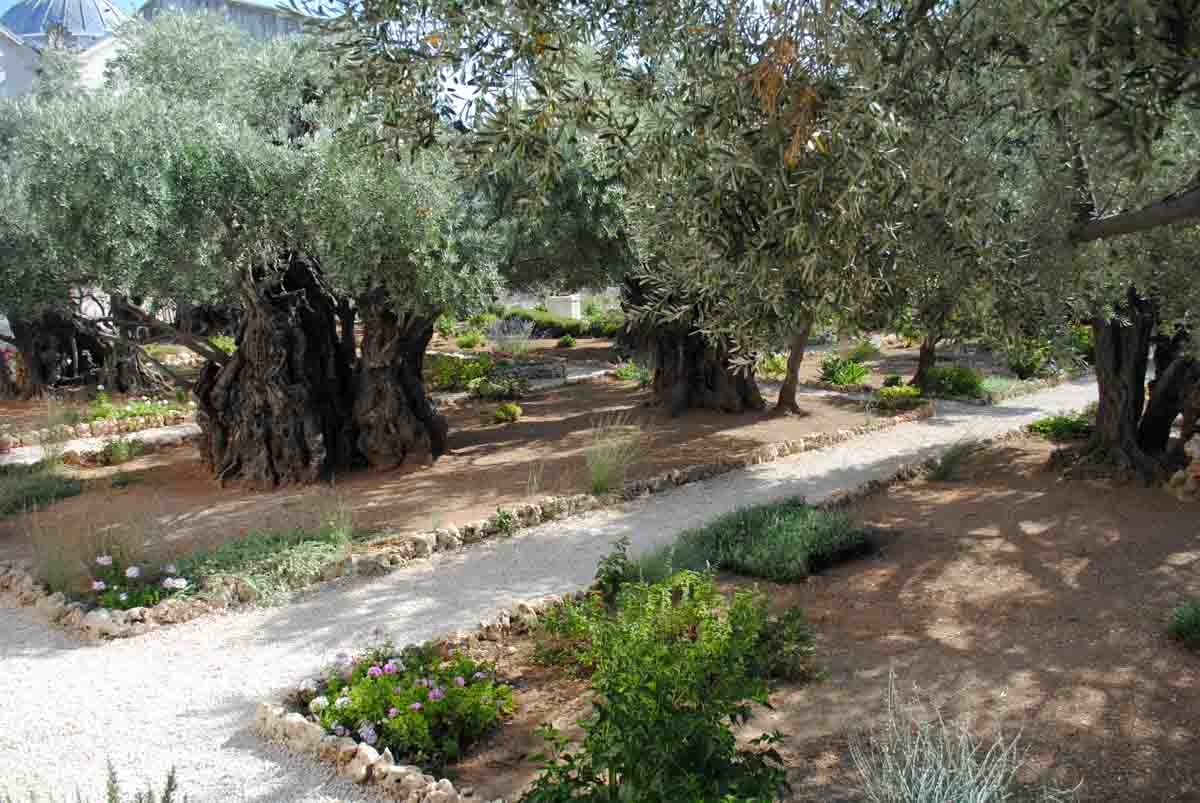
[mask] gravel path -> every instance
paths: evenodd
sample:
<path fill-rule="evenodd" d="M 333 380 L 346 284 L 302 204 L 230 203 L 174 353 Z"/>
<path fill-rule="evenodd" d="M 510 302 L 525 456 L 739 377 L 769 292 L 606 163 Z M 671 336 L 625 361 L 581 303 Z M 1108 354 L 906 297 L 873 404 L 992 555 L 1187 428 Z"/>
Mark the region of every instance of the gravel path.
<path fill-rule="evenodd" d="M 817 501 L 836 490 L 892 474 L 899 464 L 925 458 L 961 439 L 988 437 L 1019 427 L 1048 412 L 1079 408 L 1096 397 L 1094 382 L 1083 379 L 990 408 L 940 402 L 934 419 L 901 425 L 880 435 L 730 474 L 610 510 L 534 528 L 512 539 L 482 544 L 372 580 L 354 579 L 306 595 L 287 606 L 204 618 L 135 638 L 101 644 L 79 644 L 33 620 L 26 610 L 0 609 L 0 675 L 7 698 L 0 706 L 0 787 L 24 799 L 30 790 L 68 795 L 98 790 L 106 759 L 111 758 L 131 782 L 159 781 L 174 764 L 192 803 L 215 801 L 298 801 L 309 803 L 364 800 L 361 791 L 334 778 L 321 766 L 264 744 L 251 731 L 254 705 L 302 678 L 340 649 L 355 646 L 377 625 L 384 628 L 401 644 L 472 626 L 501 607 L 524 598 L 573 590 L 590 582 L 597 561 L 622 534 L 631 537 L 636 552 L 667 541 L 678 532 L 736 507 L 799 495 Z"/>

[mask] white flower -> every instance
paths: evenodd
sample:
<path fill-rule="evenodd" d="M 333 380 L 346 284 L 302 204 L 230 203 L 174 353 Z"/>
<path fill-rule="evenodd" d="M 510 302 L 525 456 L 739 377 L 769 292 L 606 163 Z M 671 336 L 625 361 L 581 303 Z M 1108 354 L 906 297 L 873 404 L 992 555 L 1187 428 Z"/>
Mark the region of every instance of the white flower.
<path fill-rule="evenodd" d="M 96 561 L 97 565 L 103 566 L 107 567 L 112 565 L 113 559 L 111 555 L 103 554 L 96 557 Z"/>
<path fill-rule="evenodd" d="M 163 568 L 164 572 L 170 575 L 175 575 L 178 571 L 176 565 L 172 563 L 167 563 Z"/>
<path fill-rule="evenodd" d="M 300 683 L 299 688 L 301 691 L 306 692 L 315 691 L 317 687 L 316 682 L 310 678 L 306 678 Z"/>
<path fill-rule="evenodd" d="M 136 566 L 131 566 L 126 569 L 125 574 L 126 577 L 132 579 L 138 578 L 140 575 L 140 569 Z"/>
<path fill-rule="evenodd" d="M 123 602 L 127 601 L 128 599 L 128 594 L 124 592 L 122 592 L 119 596 L 119 600 Z"/>
<path fill-rule="evenodd" d="M 335 708 L 341 710 L 347 707 L 351 704 L 351 700 L 347 697 L 339 697 L 335 702 Z"/>
<path fill-rule="evenodd" d="M 97 390 L 99 391 L 103 391 L 105 390 L 105 386 L 101 384 L 102 385 L 97 385 Z"/>
<path fill-rule="evenodd" d="M 318 713 L 323 710 L 328 706 L 328 701 L 326 697 L 322 696 L 317 696 L 309 704 L 310 711 L 314 713 Z"/>

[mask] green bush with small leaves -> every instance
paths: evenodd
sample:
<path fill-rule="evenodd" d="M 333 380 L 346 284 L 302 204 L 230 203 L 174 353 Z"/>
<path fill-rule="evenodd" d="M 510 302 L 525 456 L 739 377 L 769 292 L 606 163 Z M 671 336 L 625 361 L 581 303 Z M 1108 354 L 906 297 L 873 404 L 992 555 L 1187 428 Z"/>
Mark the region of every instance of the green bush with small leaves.
<path fill-rule="evenodd" d="M 494 422 L 506 424 L 513 423 L 519 420 L 523 412 L 521 407 L 514 403 L 506 403 L 499 406 L 494 414 Z"/>
<path fill-rule="evenodd" d="M 106 442 L 96 457 L 97 462 L 103 466 L 111 466 L 123 464 L 144 454 L 146 450 L 145 445 L 140 439 L 118 437 Z"/>
<path fill-rule="evenodd" d="M 614 378 L 625 381 L 636 381 L 640 387 L 645 387 L 650 384 L 652 377 L 650 369 L 633 361 L 628 361 L 617 366 L 613 373 Z"/>
<path fill-rule="evenodd" d="M 503 536 L 512 536 L 517 530 L 519 525 L 516 516 L 511 510 L 498 508 L 494 516 L 492 517 L 491 524 L 498 533 Z"/>
<path fill-rule="evenodd" d="M 572 348 L 577 345 L 577 341 L 575 337 L 567 333 L 558 339 L 557 344 L 557 348 Z"/>
<path fill-rule="evenodd" d="M 524 377 L 512 375 L 495 375 L 470 380 L 467 384 L 467 388 L 474 398 L 487 401 L 514 401 L 523 398 L 528 392 L 529 387 L 528 380 Z"/>
<path fill-rule="evenodd" d="M 1169 635 L 1191 649 L 1200 650 L 1200 600 L 1191 600 L 1179 606 L 1172 612 L 1167 629 Z"/>
<path fill-rule="evenodd" d="M 768 353 L 760 356 L 756 366 L 756 372 L 761 376 L 771 378 L 781 378 L 786 376 L 788 358 L 786 354 L 778 353 Z"/>
<path fill-rule="evenodd" d="M 1029 425 L 1029 431 L 1053 441 L 1066 441 L 1082 439 L 1090 436 L 1093 426 L 1089 417 L 1081 412 L 1076 414 L 1054 415 L 1039 419 Z"/>
<path fill-rule="evenodd" d="M 918 407 L 923 401 L 919 388 L 911 386 L 885 386 L 876 392 L 876 404 L 883 411 L 899 411 L 908 410 Z"/>
<path fill-rule="evenodd" d="M 441 391 L 459 391 L 468 390 L 472 381 L 489 377 L 495 371 L 496 365 L 493 359 L 485 355 L 474 358 L 465 358 L 452 355 L 432 354 L 425 357 L 425 368 L 430 377 L 430 382 L 434 389 Z"/>
<path fill-rule="evenodd" d="M 902 386 L 904 382 L 903 377 L 897 374 L 890 374 L 885 377 L 882 387 L 889 388 Z"/>
<path fill-rule="evenodd" d="M 217 335 L 209 338 L 208 342 L 212 347 L 229 354 L 233 354 L 237 348 L 235 338 L 225 335 Z"/>
<path fill-rule="evenodd" d="M 863 363 L 877 359 L 881 353 L 879 348 L 872 342 L 864 339 L 857 342 L 847 354 L 847 358 L 856 362 Z"/>
<path fill-rule="evenodd" d="M 512 691 L 497 678 L 494 667 L 457 652 L 443 657 L 435 647 L 410 647 L 397 651 L 386 641 L 358 656 L 340 654 L 322 676 L 305 684 L 294 696 L 304 711 L 312 714 L 327 732 L 391 751 L 395 758 L 438 770 L 460 759 L 466 750 L 496 728 L 512 710 Z"/>
<path fill-rule="evenodd" d="M 862 384 L 869 374 L 869 370 L 859 362 L 855 360 L 834 355 L 830 355 L 822 360 L 820 377 L 822 381 L 841 386 Z"/>
<path fill-rule="evenodd" d="M 454 335 L 455 329 L 455 323 L 454 319 L 442 313 L 435 321 L 434 328 L 438 335 L 444 339 L 449 339 Z"/>
<path fill-rule="evenodd" d="M 952 364 L 932 367 L 927 371 L 923 391 L 929 395 L 949 397 L 980 398 L 984 395 L 983 376 L 980 372 L 970 367 Z"/>
<path fill-rule="evenodd" d="M 476 331 L 470 331 L 459 336 L 456 340 L 456 344 L 459 348 L 466 349 L 474 349 L 483 345 L 485 341 L 482 334 Z"/>
<path fill-rule="evenodd" d="M 1093 339 L 1094 333 L 1090 325 L 1071 325 L 1068 331 L 1068 343 L 1073 353 L 1079 361 L 1089 364 L 1094 363 L 1095 356 Z"/>
<path fill-rule="evenodd" d="M 785 772 L 774 746 L 783 738 L 776 732 L 754 740 L 750 749 L 739 748 L 733 729 L 748 720 L 753 704 L 766 705 L 768 659 L 763 653 L 769 648 L 767 607 L 762 595 L 741 590 L 728 599 L 716 588 L 712 575 L 682 572 L 659 584 L 631 583 L 621 588 L 611 611 L 598 596 L 582 604 L 566 603 L 573 613 L 543 623 L 542 638 L 570 640 L 577 648 L 568 654 L 590 672 L 594 701 L 592 715 L 583 723 L 584 737 L 580 750 L 567 753 L 565 738 L 551 728 L 542 730 L 548 744 L 540 776 L 522 799 L 523 803 L 567 803 L 617 801 L 648 803 L 762 803 L 775 800 L 785 787 Z M 800 633 L 795 627 L 776 628 L 775 635 Z"/>
<path fill-rule="evenodd" d="M 1029 339 L 1022 339 L 1011 343 L 1006 350 L 1007 362 L 1010 371 L 1020 379 L 1025 380 L 1032 378 L 1042 373 L 1046 366 L 1049 358 L 1049 349 L 1047 345 L 1038 341 Z"/>

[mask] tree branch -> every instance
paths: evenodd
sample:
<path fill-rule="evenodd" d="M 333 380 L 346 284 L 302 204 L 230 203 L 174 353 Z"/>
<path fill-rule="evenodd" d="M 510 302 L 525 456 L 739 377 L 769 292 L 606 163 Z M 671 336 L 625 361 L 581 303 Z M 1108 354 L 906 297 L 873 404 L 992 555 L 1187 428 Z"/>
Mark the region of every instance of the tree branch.
<path fill-rule="evenodd" d="M 1200 184 L 1141 209 L 1092 220 L 1077 226 L 1071 231 L 1071 240 L 1076 243 L 1108 239 L 1171 225 L 1200 223 Z"/>

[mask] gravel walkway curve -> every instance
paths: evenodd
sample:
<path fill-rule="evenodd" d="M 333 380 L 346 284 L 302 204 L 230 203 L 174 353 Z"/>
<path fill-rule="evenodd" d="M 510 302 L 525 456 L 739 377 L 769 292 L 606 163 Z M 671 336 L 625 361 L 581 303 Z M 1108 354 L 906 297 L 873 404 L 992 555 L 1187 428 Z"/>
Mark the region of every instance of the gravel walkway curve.
<path fill-rule="evenodd" d="M 926 458 L 962 439 L 988 437 L 1020 427 L 1047 413 L 1080 408 L 1097 396 L 1093 380 L 1081 380 L 995 406 L 981 407 L 939 402 L 937 416 L 832 448 L 729 474 L 609 510 L 534 528 L 512 539 L 481 544 L 374 579 L 354 579 L 307 594 L 288 606 L 204 618 L 139 637 L 101 644 L 80 644 L 33 620 L 26 610 L 0 609 L 0 673 L 6 698 L 0 706 L 0 787 L 25 800 L 29 790 L 73 798 L 76 789 L 97 793 L 107 759 L 111 758 L 131 784 L 158 783 L 173 764 L 192 803 L 231 801 L 324 803 L 367 799 L 361 791 L 333 777 L 326 768 L 263 743 L 252 731 L 253 709 L 258 700 L 275 697 L 342 649 L 356 645 L 373 627 L 382 626 L 401 644 L 472 626 L 515 600 L 576 589 L 591 581 L 597 561 L 620 535 L 629 535 L 637 552 L 670 540 L 676 533 L 737 507 L 801 494 L 816 502 L 833 491 L 890 475 L 901 464 Z"/>

